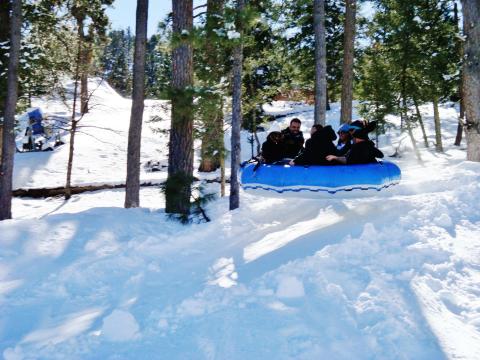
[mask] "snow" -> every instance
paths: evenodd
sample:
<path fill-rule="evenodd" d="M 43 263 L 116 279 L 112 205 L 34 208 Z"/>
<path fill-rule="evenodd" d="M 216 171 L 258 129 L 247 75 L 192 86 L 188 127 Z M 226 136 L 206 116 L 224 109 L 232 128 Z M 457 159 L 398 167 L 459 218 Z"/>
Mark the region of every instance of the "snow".
<path fill-rule="evenodd" d="M 229 30 L 228 32 L 227 30 L 227 38 L 230 39 L 239 39 L 241 36 L 242 35 L 238 32 L 233 30 Z"/>
<path fill-rule="evenodd" d="M 480 164 L 466 161 L 466 148 L 452 146 L 457 124 L 457 110 L 446 103 L 440 108 L 445 153 L 438 154 L 418 143 L 425 165 L 418 164 L 408 138 L 393 129 L 378 142 L 387 155 L 398 149 L 402 157 L 393 159 L 402 169 L 402 183 L 373 197 L 358 199 L 313 200 L 257 197 L 241 192 L 241 208 L 228 212 L 228 198 L 219 198 L 205 207 L 212 221 L 185 226 L 168 219 L 164 212 L 164 199 L 158 187 L 144 187 L 141 191 L 141 209 L 123 209 L 124 190 L 107 190 L 74 195 L 67 203 L 60 198 L 38 199 L 14 198 L 14 219 L 0 222 L 0 356 L 8 360 L 33 359 L 126 359 L 149 358 L 184 359 L 444 359 L 478 359 L 480 343 Z M 92 110 L 80 122 L 84 126 L 76 141 L 73 176 L 75 184 L 124 183 L 130 101 L 119 96 L 106 84 L 91 80 L 96 89 Z M 64 185 L 68 143 L 52 152 L 16 154 L 14 188 Z M 144 124 L 141 164 L 151 160 L 166 163 L 168 135 L 153 131 L 152 127 L 169 128 L 167 103 L 150 100 L 146 102 L 145 119 L 160 114 L 165 120 Z M 285 128 L 292 117 L 300 117 L 305 135 L 313 122 L 313 108 L 302 104 L 275 102 L 264 107 L 271 114 L 286 115 L 264 126 L 270 131 Z M 37 99 L 34 103 L 48 114 L 70 118 L 69 109 L 57 99 Z M 429 141 L 434 142 L 433 106 L 429 104 L 421 106 Z M 150 173 L 142 170 L 141 181 L 162 182 L 166 177 L 166 170 Z M 338 127 L 339 105 L 334 103 L 326 122 Z M 249 134 L 243 132 L 242 159 L 250 158 Z M 219 184 L 206 184 L 207 191 L 219 193 Z M 203 178 L 217 178 L 219 174 L 195 174 Z M 393 125 L 399 125 L 399 118 L 389 117 Z M 414 129 L 417 139 L 421 139 L 419 128 Z M 262 142 L 267 132 L 258 133 Z"/>

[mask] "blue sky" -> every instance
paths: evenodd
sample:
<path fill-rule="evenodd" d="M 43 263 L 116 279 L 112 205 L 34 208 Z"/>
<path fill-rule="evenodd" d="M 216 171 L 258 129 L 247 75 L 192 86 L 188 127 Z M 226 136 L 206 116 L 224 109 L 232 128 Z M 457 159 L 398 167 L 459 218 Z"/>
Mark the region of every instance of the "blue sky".
<path fill-rule="evenodd" d="M 136 5 L 137 1 L 133 0 L 115 0 L 112 7 L 107 9 L 107 13 L 110 19 L 112 28 L 115 29 L 125 29 L 129 26 L 134 34 L 135 28 Z M 148 38 L 155 33 L 159 22 L 164 19 L 167 14 L 172 10 L 172 0 L 150 0 L 149 5 L 148 28 L 147 32 Z M 195 6 L 206 3 L 206 1 L 194 0 L 193 2 Z"/>
<path fill-rule="evenodd" d="M 136 5 L 137 1 L 133 0 L 115 0 L 112 7 L 107 9 L 107 13 L 110 19 L 112 28 L 115 29 L 126 29 L 129 25 L 133 34 L 135 31 L 135 25 Z M 148 28 L 147 33 L 149 37 L 155 33 L 158 24 L 171 10 L 172 0 L 149 0 L 149 9 Z M 361 7 L 361 11 L 363 16 L 371 17 L 373 13 L 373 6 L 370 1 L 366 1 Z M 194 7 L 204 3 L 207 1 L 194 0 Z M 196 10 L 200 12 L 204 10 Z"/>
<path fill-rule="evenodd" d="M 136 0 L 115 0 L 113 7 L 108 9 L 107 13 L 110 19 L 112 28 L 117 29 L 130 27 L 134 34 L 135 30 Z M 147 33 L 149 37 L 155 33 L 159 21 L 161 21 L 171 10 L 171 0 L 149 0 L 149 13 Z"/>

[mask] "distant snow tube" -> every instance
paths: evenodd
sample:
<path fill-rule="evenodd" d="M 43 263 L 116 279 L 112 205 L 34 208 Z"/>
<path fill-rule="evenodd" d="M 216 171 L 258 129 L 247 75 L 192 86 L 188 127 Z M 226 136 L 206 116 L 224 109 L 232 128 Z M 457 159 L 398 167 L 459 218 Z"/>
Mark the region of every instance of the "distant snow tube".
<path fill-rule="evenodd" d="M 315 198 L 321 197 L 334 198 L 357 197 L 373 195 L 400 182 L 401 172 L 398 166 L 391 162 L 384 161 L 376 163 L 356 165 L 317 166 L 261 165 L 254 171 L 256 163 L 250 163 L 244 166 L 241 171 L 241 186 L 245 191 L 265 196 L 289 196 Z"/>

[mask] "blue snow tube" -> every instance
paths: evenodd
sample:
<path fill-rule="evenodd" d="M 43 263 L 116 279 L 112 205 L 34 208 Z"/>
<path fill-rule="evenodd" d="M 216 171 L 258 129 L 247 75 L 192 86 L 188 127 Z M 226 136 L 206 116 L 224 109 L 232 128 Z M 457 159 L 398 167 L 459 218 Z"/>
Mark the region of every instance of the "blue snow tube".
<path fill-rule="evenodd" d="M 401 176 L 401 172 L 398 166 L 391 162 L 385 161 L 376 163 L 356 165 L 317 166 L 261 165 L 254 171 L 256 163 L 249 163 L 241 169 L 241 185 L 245 191 L 267 196 L 279 194 L 303 197 L 354 197 L 371 195 L 399 183 Z"/>

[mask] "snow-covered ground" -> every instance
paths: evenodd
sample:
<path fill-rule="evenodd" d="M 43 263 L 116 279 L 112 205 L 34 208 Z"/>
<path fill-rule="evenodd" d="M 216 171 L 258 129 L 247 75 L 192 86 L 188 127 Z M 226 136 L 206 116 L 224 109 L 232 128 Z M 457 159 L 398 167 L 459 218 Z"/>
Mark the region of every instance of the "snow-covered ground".
<path fill-rule="evenodd" d="M 241 193 L 241 209 L 228 211 L 228 198 L 220 198 L 206 206 L 212 222 L 184 226 L 165 217 L 163 196 L 157 187 L 141 189 L 142 208 L 123 210 L 123 190 L 100 191 L 73 196 L 67 203 L 60 199 L 14 199 L 14 220 L 0 222 L 0 353 L 6 359 L 458 359 L 480 359 L 480 164 L 465 161 L 465 149 L 452 146 L 457 122 L 455 109 L 446 105 L 441 110 L 445 151 L 442 155 L 420 146 L 425 165 L 418 164 L 407 139 L 401 141 L 394 130 L 379 140 L 385 154 L 392 154 L 398 146 L 403 157 L 394 159 L 404 172 L 401 184 L 373 198 L 322 200 L 263 198 Z M 77 139 L 74 172 L 74 184 L 123 183 L 130 104 L 103 83 L 95 93 L 95 107 L 82 121 L 83 128 Z M 64 185 L 67 145 L 53 152 L 16 154 L 15 188 Z M 167 135 L 152 131 L 151 127 L 168 128 L 168 120 L 144 126 L 142 160 L 166 161 Z M 277 102 L 268 109 L 271 113 L 290 115 L 269 125 L 269 131 L 285 127 L 297 109 L 306 133 L 313 122 L 312 108 Z M 38 101 L 47 113 L 68 113 L 61 103 Z M 429 137 L 434 140 L 432 108 L 422 107 Z M 145 116 L 167 113 L 158 101 L 148 101 Z M 142 172 L 142 181 L 162 181 L 167 174 Z M 249 134 L 244 134 L 243 159 L 250 158 Z M 330 124 L 338 125 L 338 106 L 327 117 Z M 218 192 L 218 184 L 212 183 L 207 190 Z"/>

